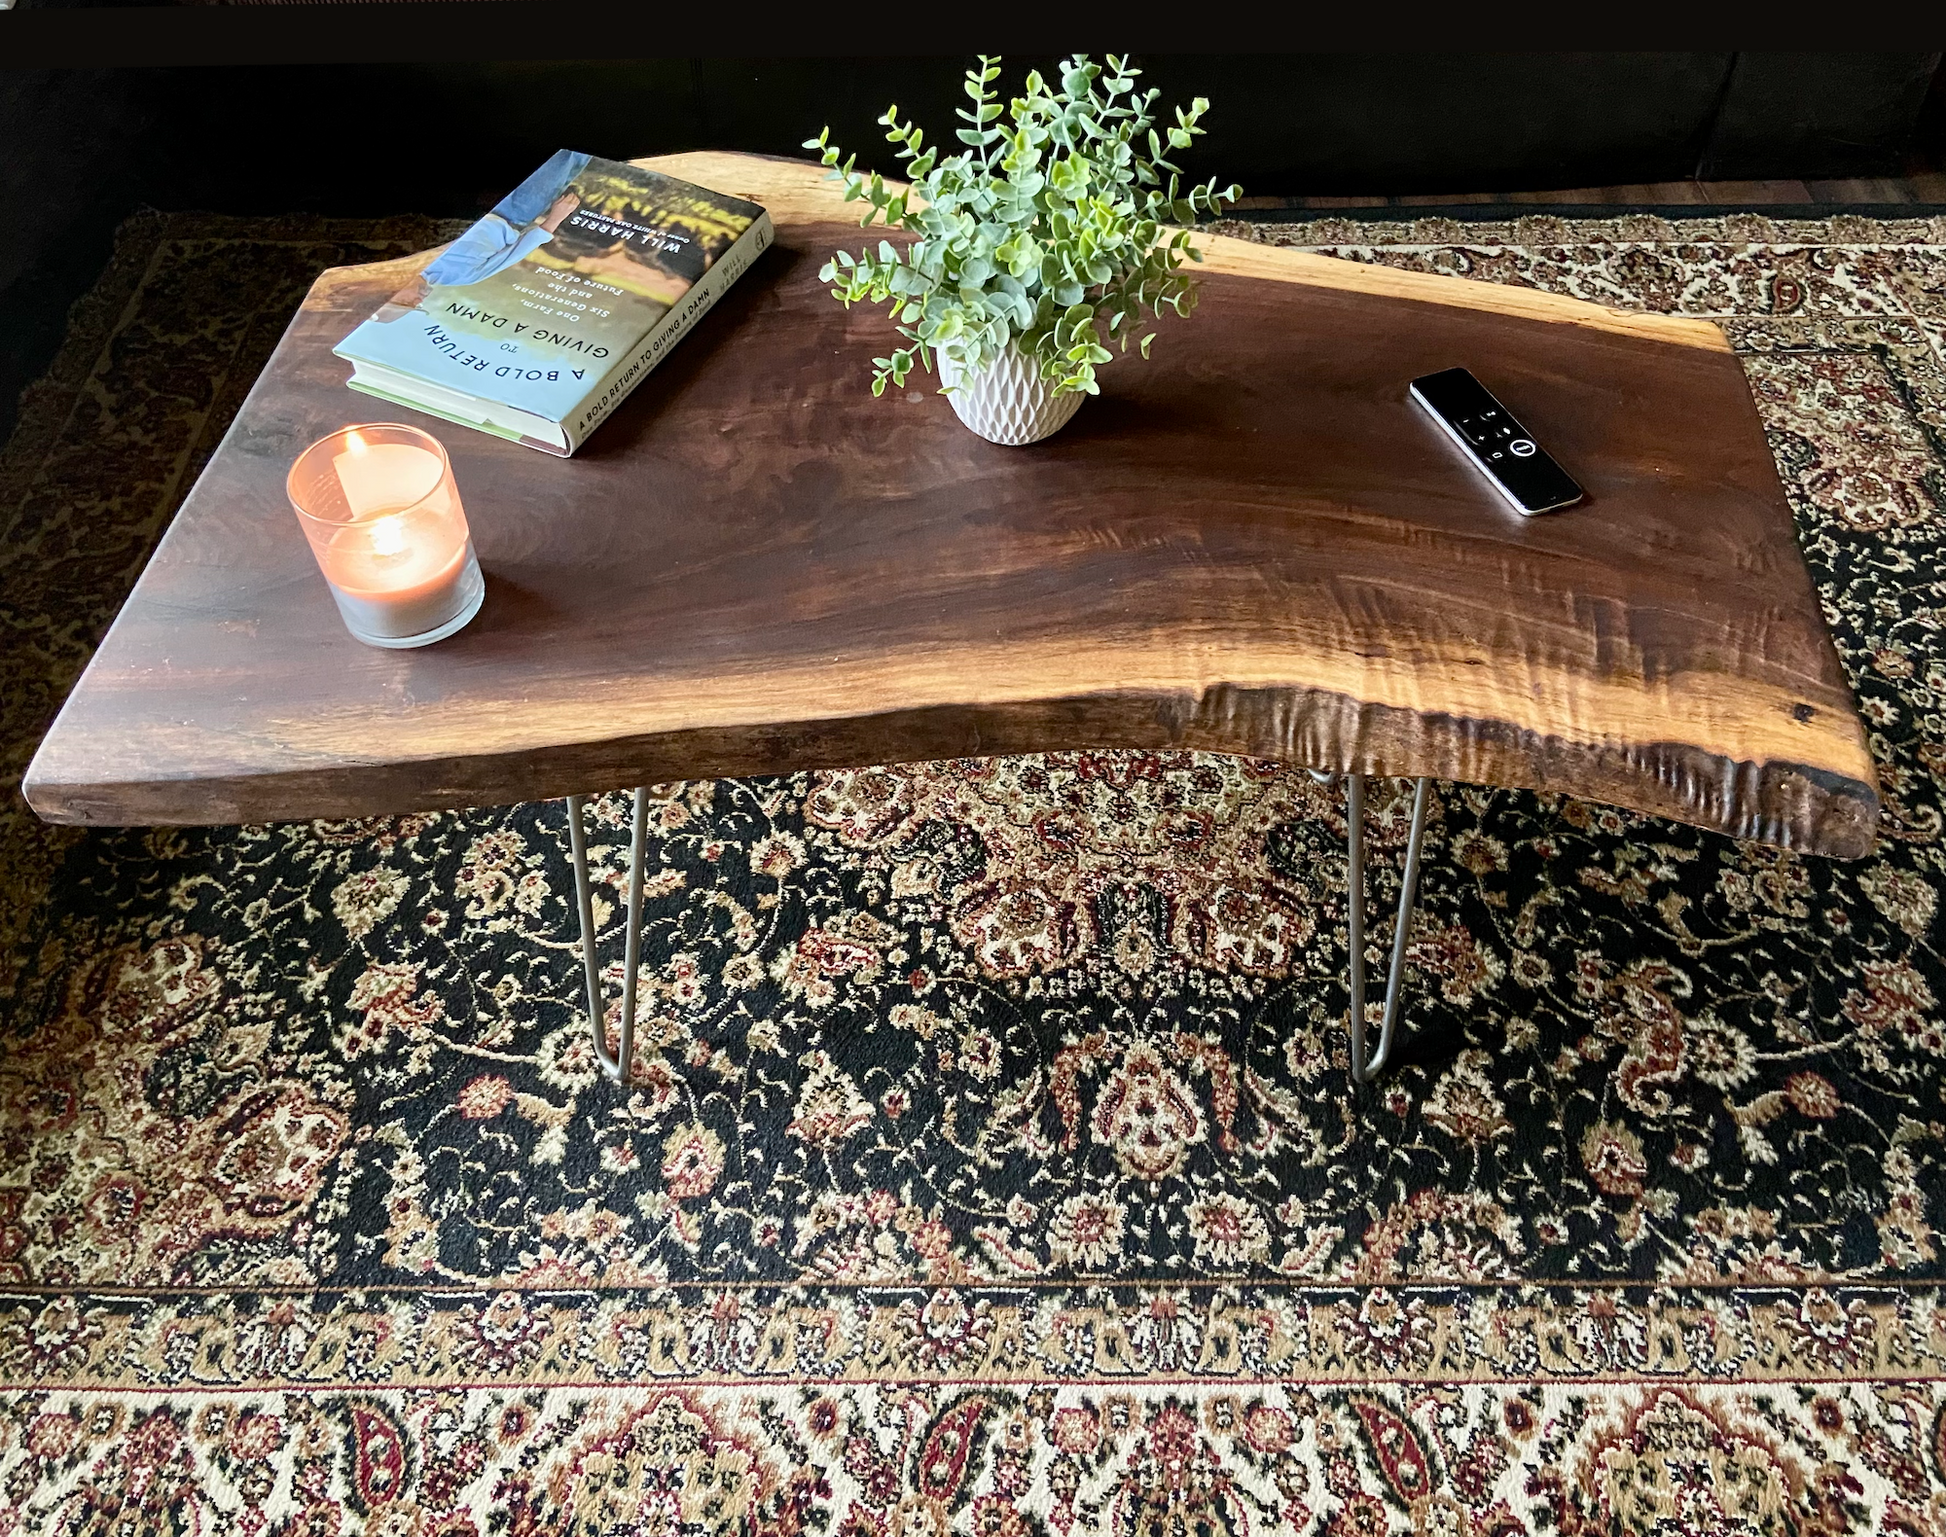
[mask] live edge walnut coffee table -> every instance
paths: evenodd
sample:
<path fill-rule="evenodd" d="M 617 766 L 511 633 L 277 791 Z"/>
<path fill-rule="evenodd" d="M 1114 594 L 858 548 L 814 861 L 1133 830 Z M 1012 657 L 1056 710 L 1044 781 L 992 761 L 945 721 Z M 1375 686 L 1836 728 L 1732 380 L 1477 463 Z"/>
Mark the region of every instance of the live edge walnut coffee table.
<path fill-rule="evenodd" d="M 638 791 L 619 1054 L 607 1052 L 578 796 L 614 785 L 1048 749 L 1192 747 L 1285 760 L 1346 779 L 1351 845 L 1352 1070 L 1362 1081 L 1389 1048 L 1429 777 L 1565 792 L 1812 854 L 1855 858 L 1871 848 L 1879 808 L 1873 768 L 1742 370 L 1715 326 L 1206 237 L 1203 304 L 1190 323 L 1170 325 L 1152 362 L 1120 361 L 1070 428 L 1030 449 L 979 440 L 929 388 L 871 398 L 867 360 L 886 346 L 883 316 L 837 306 L 815 276 L 833 249 L 865 238 L 819 170 L 801 163 L 699 153 L 646 163 L 770 208 L 779 242 L 572 461 L 429 420 L 449 449 L 489 591 L 470 628 L 423 651 L 372 650 L 346 633 L 284 494 L 285 472 L 303 446 L 370 413 L 330 349 L 423 259 L 333 270 L 318 281 L 37 754 L 24 790 L 45 819 L 88 824 L 224 823 L 361 816 L 569 796 L 595 1045 L 620 1077 L 630 1059 L 644 826 Z M 1406 396 L 1411 377 L 1469 366 L 1587 487 L 1586 504 L 1535 520 L 1512 514 Z M 1365 775 L 1420 778 L 1379 1050 L 1364 1049 L 1362 810 Z"/>

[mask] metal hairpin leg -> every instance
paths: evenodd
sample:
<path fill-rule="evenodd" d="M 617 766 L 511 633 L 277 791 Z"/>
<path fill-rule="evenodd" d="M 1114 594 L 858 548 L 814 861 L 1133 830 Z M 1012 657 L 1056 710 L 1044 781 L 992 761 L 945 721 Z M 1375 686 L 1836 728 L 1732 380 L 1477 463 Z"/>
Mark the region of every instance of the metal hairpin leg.
<path fill-rule="evenodd" d="M 1394 1041 L 1430 791 L 1430 778 L 1420 777 L 1416 783 L 1378 1050 L 1368 1056 L 1366 1045 L 1364 935 L 1365 899 L 1363 844 L 1365 775 L 1345 774 L 1348 831 L 1348 918 L 1351 1076 L 1356 1084 L 1366 1084 L 1387 1066 Z M 567 797 L 571 847 L 576 878 L 582 953 L 594 1051 L 604 1070 L 619 1082 L 627 1082 L 632 1055 L 636 986 L 640 952 L 646 834 L 646 797 L 643 787 L 634 791 L 619 1049 L 613 1055 L 607 1049 L 582 811 L 583 797 Z M 1321 783 L 1339 776 L 1316 772 Z"/>
<path fill-rule="evenodd" d="M 599 1063 L 612 1079 L 625 1084 L 630 1073 L 642 920 L 647 804 L 644 787 L 634 790 L 629 889 L 624 948 L 624 969 L 618 1053 L 611 1054 L 607 1048 L 590 880 L 588 872 L 581 796 L 567 796 L 571 851 L 575 870 L 582 952 L 594 1050 Z"/>
<path fill-rule="evenodd" d="M 1390 1058 L 1398 1014 L 1410 924 L 1414 908 L 1421 849 L 1429 799 L 1430 778 L 1417 779 L 1377 1053 L 1367 1056 L 1366 1040 L 1364 935 L 1365 899 L 1363 836 L 1365 775 L 1345 775 L 1348 834 L 1348 914 L 1351 1074 L 1354 1084 L 1365 1085 L 1385 1067 Z"/>

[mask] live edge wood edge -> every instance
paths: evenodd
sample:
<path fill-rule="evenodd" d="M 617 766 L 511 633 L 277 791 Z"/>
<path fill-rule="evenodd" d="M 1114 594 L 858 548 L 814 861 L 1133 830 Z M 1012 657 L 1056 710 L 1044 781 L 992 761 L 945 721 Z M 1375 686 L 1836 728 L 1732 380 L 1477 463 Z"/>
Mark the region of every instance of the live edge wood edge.
<path fill-rule="evenodd" d="M 829 699 L 820 718 L 814 689 L 794 696 L 810 718 L 725 719 L 635 733 L 623 727 L 607 739 L 535 741 L 504 751 L 490 740 L 384 756 L 339 746 L 323 755 L 293 750 L 290 766 L 231 773 L 212 761 L 178 773 L 165 743 L 135 754 L 101 750 L 113 735 L 115 690 L 134 680 L 112 681 L 74 731 L 51 731 L 22 786 L 30 806 L 48 822 L 100 825 L 222 824 L 428 811 L 538 799 L 664 781 L 1051 750 L 1199 748 L 1374 775 L 1431 775 L 1445 780 L 1566 793 L 1812 854 L 1851 859 L 1871 852 L 1880 808 L 1863 732 L 1811 598 L 1823 676 L 1768 688 L 1728 739 L 1654 740 L 1656 712 L 1645 693 L 1624 729 L 1559 736 L 1515 721 L 1376 702 L 1310 682 L 1208 682 L 1204 687 L 1103 687 L 1061 698 L 1056 674 L 1048 697 L 953 701 L 949 691 L 918 707 L 847 708 L 865 701 Z M 1528 290 L 1375 267 L 1201 234 L 1205 272 L 1457 310 L 1481 311 L 1731 360 L 1722 331 L 1705 321 L 1619 311 Z M 696 154 L 645 162 L 678 176 L 765 203 L 783 234 L 794 224 L 828 226 L 841 212 L 816 166 L 747 156 Z M 308 307 L 365 269 L 337 269 L 320 280 Z M 139 780 L 113 769 L 145 757 Z"/>
<path fill-rule="evenodd" d="M 1850 860 L 1871 853 L 1879 810 L 1876 786 L 1804 765 L 1735 763 L 1681 743 L 1575 745 L 1566 751 L 1503 723 L 1454 720 L 1307 691 L 1221 689 L 1198 698 L 1116 694 L 997 707 L 941 706 L 859 718 L 688 730 L 509 754 L 467 755 L 363 767 L 352 781 L 340 766 L 245 777 L 87 784 L 27 778 L 26 798 L 45 821 L 89 825 L 226 825 L 291 819 L 297 805 L 307 820 L 442 810 L 506 803 L 509 778 L 522 783 L 521 799 L 541 799 L 686 778 L 724 777 L 1044 751 L 1202 749 L 1376 775 L 1411 775 L 1575 795 L 1803 852 Z M 1351 756 L 1294 747 L 1294 740 L 1344 733 L 1365 744 Z"/>

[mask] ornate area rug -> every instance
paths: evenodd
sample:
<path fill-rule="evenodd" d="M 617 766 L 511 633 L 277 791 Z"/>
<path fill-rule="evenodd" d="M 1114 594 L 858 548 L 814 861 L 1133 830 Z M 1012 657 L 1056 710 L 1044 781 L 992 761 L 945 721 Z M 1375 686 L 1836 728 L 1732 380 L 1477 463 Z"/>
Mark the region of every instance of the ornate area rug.
<path fill-rule="evenodd" d="M 560 806 L 232 830 L 57 834 L 24 812 L 16 782 L 35 741 L 316 269 L 430 244 L 434 226 L 152 218 L 134 224 L 0 464 L 6 852 L 0 936 L 0 1532 L 914 1534 L 1945 1532 L 1946 1012 L 1941 958 L 1946 224 L 1757 219 L 1244 226 L 1251 237 L 1724 321 L 1747 365 L 1880 766 L 1887 806 L 1875 858 L 1824 864 L 1560 797 L 1438 788 L 1399 1066 L 1356 1098 L 1343 1072 L 1343 801 L 1288 767 L 1198 754 L 1068 754 L 658 788 L 637 1086 L 623 1094 L 598 1077 L 579 1010 L 571 878 Z M 1378 796 L 1379 884 L 1395 880 L 1406 809 L 1399 785 Z M 601 800 L 598 858 L 614 893 L 627 836 L 621 796 Z"/>

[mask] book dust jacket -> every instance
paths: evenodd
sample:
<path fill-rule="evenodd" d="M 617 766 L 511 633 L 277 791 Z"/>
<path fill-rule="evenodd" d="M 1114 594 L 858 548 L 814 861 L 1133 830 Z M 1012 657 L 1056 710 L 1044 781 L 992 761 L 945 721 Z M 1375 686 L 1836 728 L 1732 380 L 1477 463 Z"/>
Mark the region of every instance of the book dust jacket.
<path fill-rule="evenodd" d="M 372 372 L 380 394 L 406 393 L 414 379 L 443 392 L 499 404 L 554 424 L 569 422 L 621 364 L 635 361 L 641 344 L 760 220 L 768 222 L 761 207 L 634 166 L 565 150 L 559 152 L 461 236 L 334 350 Z"/>

